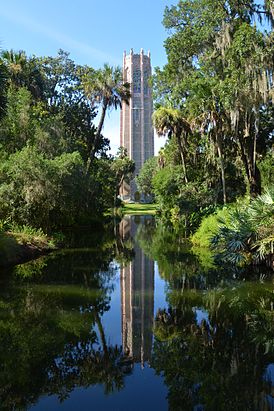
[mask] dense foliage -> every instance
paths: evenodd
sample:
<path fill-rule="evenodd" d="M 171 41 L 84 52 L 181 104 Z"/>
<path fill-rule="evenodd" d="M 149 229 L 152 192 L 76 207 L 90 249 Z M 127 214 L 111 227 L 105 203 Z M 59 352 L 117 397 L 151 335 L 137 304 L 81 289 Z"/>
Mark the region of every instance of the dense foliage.
<path fill-rule="evenodd" d="M 1 344 L 4 348 L 1 359 L 3 366 L 0 374 L 1 386 L 1 406 L 3 410 L 24 409 L 37 401 L 41 395 L 56 395 L 60 401 L 64 401 L 75 387 L 101 384 L 107 394 L 123 388 L 125 372 L 122 361 L 123 355 L 121 346 L 110 345 L 102 321 L 103 314 L 109 310 L 114 278 L 116 273 L 114 269 L 108 269 L 114 254 L 116 241 L 112 231 L 101 228 L 100 232 L 93 231 L 92 235 L 86 230 L 75 233 L 75 237 L 70 239 L 72 248 L 77 245 L 78 249 L 74 254 L 71 250 L 64 250 L 57 254 L 44 257 L 16 267 L 13 273 L 6 279 L 5 286 L 0 296 L 1 306 Z M 12 365 L 16 351 L 18 353 L 16 371 Z"/>
<path fill-rule="evenodd" d="M 158 155 L 158 170 L 153 180 L 152 191 L 163 206 L 163 213 L 170 219 L 174 213 L 184 218 L 194 212 L 199 212 L 206 207 L 234 201 L 239 196 L 249 192 L 251 196 L 257 196 L 272 178 L 273 152 L 272 146 L 273 142 L 273 33 L 271 29 L 273 9 L 269 2 L 249 1 L 236 1 L 191 0 L 179 1 L 177 5 L 166 8 L 163 23 L 169 34 L 165 44 L 168 61 L 162 70 L 157 68 L 153 79 L 156 110 L 153 119 L 157 133 L 169 137 L 166 146 Z M 185 202 L 191 203 L 187 208 Z"/>
<path fill-rule="evenodd" d="M 273 268 L 273 170 L 274 162 L 273 139 L 274 132 L 273 119 L 273 7 L 270 2 L 244 1 L 231 1 L 192 0 L 179 2 L 165 11 L 164 24 L 169 31 L 169 36 L 165 43 L 169 63 L 161 70 L 157 67 L 154 79 L 154 92 L 156 100 L 156 110 L 153 116 L 154 125 L 158 134 L 167 136 L 167 143 L 159 153 L 157 163 L 146 164 L 140 172 L 140 187 L 154 195 L 164 218 L 186 235 L 197 230 L 191 239 L 194 245 L 193 252 L 211 268 L 213 263 L 213 251 L 219 262 L 239 266 L 247 263 L 258 264 L 265 263 Z M 197 245 L 205 248 L 199 251 Z"/>
<path fill-rule="evenodd" d="M 63 227 L 91 219 L 102 218 L 103 213 L 114 205 L 121 178 L 125 179 L 134 168 L 124 152 L 123 159 L 119 153 L 117 159 L 107 155 L 110 142 L 101 135 L 106 111 L 110 106 L 119 107 L 123 99 L 128 100 L 128 84 L 123 85 L 121 70 L 106 65 L 103 69 L 95 70 L 89 67 L 76 65 L 69 57 L 68 53 L 60 50 L 57 57 L 27 57 L 23 51 L 16 52 L 12 51 L 3 51 L 0 63 L 0 154 L 1 161 L 0 172 L 0 218 L 5 221 L 27 224 L 47 230 L 57 227 Z M 97 128 L 93 123 L 99 111 L 102 102 L 101 119 Z"/>
<path fill-rule="evenodd" d="M 212 246 L 218 253 L 218 257 L 225 262 L 231 262 L 235 264 L 242 264 L 248 262 L 260 263 L 264 261 L 270 266 L 274 267 L 274 195 L 270 192 L 266 192 L 254 199 L 246 207 L 236 208 L 229 213 L 227 217 L 227 221 L 220 221 L 218 229 L 216 233 L 211 239 Z"/>

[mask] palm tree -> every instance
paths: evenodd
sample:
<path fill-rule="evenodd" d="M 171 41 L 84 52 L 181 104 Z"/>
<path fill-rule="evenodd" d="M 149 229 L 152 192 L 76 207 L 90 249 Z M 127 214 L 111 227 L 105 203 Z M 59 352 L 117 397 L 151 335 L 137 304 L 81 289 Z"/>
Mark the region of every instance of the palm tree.
<path fill-rule="evenodd" d="M 27 59 L 26 56 L 25 52 L 21 50 L 17 52 L 11 49 L 10 51 L 7 50 L 2 52 L 2 57 L 7 66 L 10 73 L 11 82 L 17 87 L 23 86 L 23 74 Z"/>
<path fill-rule="evenodd" d="M 158 165 L 160 169 L 164 168 L 165 166 L 166 161 L 164 149 L 162 148 L 161 148 L 158 153 Z"/>
<path fill-rule="evenodd" d="M 7 70 L 5 66 L 1 60 L 0 61 L 0 119 L 1 119 L 5 112 L 6 102 L 6 94 L 7 76 Z"/>
<path fill-rule="evenodd" d="M 207 102 L 207 107 L 203 107 L 204 112 L 199 116 L 192 120 L 192 126 L 200 130 L 204 134 L 208 133 L 209 138 L 212 143 L 215 147 L 219 161 L 219 165 L 220 169 L 222 186 L 223 198 L 223 202 L 225 205 L 227 201 L 226 186 L 225 169 L 224 152 L 223 148 L 225 136 L 228 134 L 229 126 L 227 123 L 225 113 L 222 111 L 217 109 L 213 96 L 210 96 Z"/>
<path fill-rule="evenodd" d="M 27 58 L 25 52 L 21 50 L 17 52 L 11 49 L 10 51 L 7 50 L 2 52 L 2 58 L 7 67 L 9 74 L 10 81 L 12 86 L 16 88 L 25 87 L 30 91 L 32 95 L 35 99 L 39 99 L 43 97 L 44 87 L 44 80 L 39 59 L 35 57 Z"/>
<path fill-rule="evenodd" d="M 117 205 L 117 201 L 120 190 L 124 182 L 129 184 L 135 170 L 135 162 L 128 157 L 127 153 L 127 149 L 123 147 L 119 147 L 116 157 L 112 163 L 111 168 L 114 174 L 115 178 L 115 182 L 114 205 L 114 210 Z"/>
<path fill-rule="evenodd" d="M 218 233 L 211 239 L 213 249 L 217 252 L 217 256 L 222 259 L 222 261 L 234 264 L 253 263 L 258 264 L 262 262 L 274 269 L 274 192 L 269 190 L 256 198 L 251 200 L 250 204 L 239 209 L 233 209 L 229 211 L 227 221 L 220 220 L 220 225 Z"/>
<path fill-rule="evenodd" d="M 183 167 L 185 183 L 188 183 L 187 173 L 186 166 L 184 150 L 184 145 L 185 147 L 187 137 L 191 132 L 190 124 L 188 122 L 183 116 L 180 110 L 171 108 L 161 107 L 154 112 L 153 117 L 153 123 L 157 133 L 159 136 L 168 135 L 168 137 L 175 136 L 178 146 L 181 158 L 182 166 Z"/>
<path fill-rule="evenodd" d="M 90 152 L 87 169 L 88 172 L 91 166 L 99 142 L 107 110 L 111 108 L 117 109 L 122 107 L 122 102 L 124 101 L 129 105 L 130 93 L 130 84 L 123 81 L 122 72 L 119 67 L 113 67 L 105 64 L 103 68 L 98 70 L 91 70 L 84 75 L 82 79 L 82 86 L 87 97 L 91 100 L 92 104 L 96 104 L 101 105 L 101 116 Z"/>

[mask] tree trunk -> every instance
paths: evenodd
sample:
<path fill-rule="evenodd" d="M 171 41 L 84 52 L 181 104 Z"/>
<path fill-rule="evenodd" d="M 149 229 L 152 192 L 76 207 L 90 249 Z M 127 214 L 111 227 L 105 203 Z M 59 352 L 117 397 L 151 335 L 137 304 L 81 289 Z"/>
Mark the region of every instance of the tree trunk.
<path fill-rule="evenodd" d="M 250 186 L 250 193 L 252 197 L 256 196 L 261 193 L 261 179 L 260 172 L 258 168 L 256 163 L 257 153 L 257 140 L 259 132 L 259 116 L 258 112 L 257 107 L 254 106 L 253 111 L 255 118 L 254 124 L 255 132 L 252 147 L 252 167 L 251 171 L 252 179 Z"/>
<path fill-rule="evenodd" d="M 124 173 L 120 179 L 119 183 L 117 184 L 115 188 L 114 201 L 114 211 L 116 208 L 116 202 L 120 192 L 120 189 L 124 181 L 125 176 Z M 117 177 L 116 175 L 116 181 L 117 179 L 118 175 Z"/>
<path fill-rule="evenodd" d="M 255 163 L 255 168 L 252 168 L 251 173 L 252 171 L 251 178 L 251 179 L 249 183 L 250 185 L 250 194 L 252 197 L 256 197 L 256 196 L 261 194 L 261 176 L 260 171 L 256 164 Z"/>
<path fill-rule="evenodd" d="M 184 152 L 181 139 L 181 135 L 176 135 L 179 149 L 180 154 L 181 158 L 182 166 L 183 167 L 185 183 L 187 184 L 188 182 L 186 167 L 185 161 Z"/>
<path fill-rule="evenodd" d="M 102 346 L 105 356 L 108 356 L 108 349 L 107 345 L 104 331 L 102 323 L 99 315 L 97 311 L 95 311 L 95 319 L 99 332 L 102 345 Z"/>
<path fill-rule="evenodd" d="M 260 171 L 257 166 L 256 161 L 256 136 L 253 137 L 253 140 L 250 135 L 248 138 L 243 138 L 243 136 L 238 136 L 241 158 L 243 162 L 245 169 L 249 185 L 249 190 L 251 197 L 255 197 L 261 193 L 261 180 Z"/>
<path fill-rule="evenodd" d="M 227 201 L 226 190 L 226 186 L 225 173 L 223 157 L 221 146 L 221 145 L 218 135 L 216 139 L 217 150 L 220 162 L 221 174 L 222 185 L 223 197 L 223 202 L 225 205 Z"/>

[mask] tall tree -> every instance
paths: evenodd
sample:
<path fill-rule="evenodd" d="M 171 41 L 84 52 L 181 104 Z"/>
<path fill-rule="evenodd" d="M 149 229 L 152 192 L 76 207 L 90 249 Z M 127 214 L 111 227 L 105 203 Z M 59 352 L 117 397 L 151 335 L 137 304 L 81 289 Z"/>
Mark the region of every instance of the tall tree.
<path fill-rule="evenodd" d="M 111 165 L 111 170 L 113 171 L 114 175 L 115 188 L 114 201 L 114 207 L 116 207 L 117 200 L 119 193 L 120 189 L 122 186 L 124 182 L 130 183 L 130 179 L 131 179 L 135 169 L 135 165 L 134 161 L 129 158 L 127 154 L 127 150 L 123 147 L 119 147 L 117 154 Z"/>
<path fill-rule="evenodd" d="M 0 119 L 4 116 L 5 112 L 6 104 L 7 100 L 6 98 L 7 78 L 7 71 L 6 67 L 0 59 Z"/>
<path fill-rule="evenodd" d="M 123 81 L 122 72 L 119 67 L 112 67 L 105 63 L 103 69 L 95 70 L 89 70 L 83 75 L 82 82 L 83 88 L 87 97 L 91 100 L 93 104 L 101 106 L 101 114 L 99 122 L 92 147 L 91 148 L 87 170 L 89 170 L 94 158 L 95 153 L 95 149 L 101 137 L 101 133 L 103 128 L 106 113 L 108 109 L 114 108 L 115 110 L 122 107 L 122 101 L 125 101 L 128 105 L 130 97 L 130 84 Z"/>
<path fill-rule="evenodd" d="M 182 112 L 177 109 L 168 108 L 164 107 L 160 107 L 154 112 L 153 116 L 153 120 L 154 126 L 158 135 L 168 135 L 168 137 L 175 136 L 178 146 L 180 154 L 182 166 L 183 167 L 185 183 L 188 183 L 187 171 L 186 167 L 185 154 L 185 149 L 187 137 L 191 132 L 190 124 L 188 122 L 183 116 Z"/>
<path fill-rule="evenodd" d="M 17 89 L 21 87 L 26 87 L 30 91 L 32 95 L 35 100 L 44 98 L 45 81 L 45 77 L 40 63 L 40 59 L 34 56 L 27 57 L 25 52 L 21 50 L 17 52 L 11 49 L 2 52 L 2 58 L 6 65 L 8 70 L 11 87 Z"/>
<path fill-rule="evenodd" d="M 8 68 L 10 75 L 11 82 L 16 86 L 19 87 L 23 86 L 23 79 L 25 66 L 27 61 L 27 57 L 24 51 L 21 50 L 17 52 L 11 49 L 12 50 L 7 50 L 2 52 L 2 58 L 6 64 Z"/>
<path fill-rule="evenodd" d="M 165 43 L 168 59 L 168 63 L 162 71 L 156 70 L 155 91 L 160 104 L 169 104 L 184 109 L 188 116 L 193 116 L 197 124 L 202 119 L 207 119 L 207 134 L 211 135 L 216 146 L 220 161 L 224 196 L 225 202 L 225 181 L 223 161 L 224 143 L 236 142 L 238 150 L 249 185 L 251 196 L 260 193 L 260 175 L 257 165 L 257 142 L 260 126 L 260 110 L 271 101 L 273 92 L 272 85 L 273 61 L 273 33 L 262 33 L 254 23 L 260 21 L 262 25 L 267 20 L 271 22 L 273 9 L 272 2 L 266 1 L 264 5 L 260 1 L 252 0 L 247 1 L 237 0 L 191 0 L 187 1 L 179 1 L 177 6 L 166 8 L 164 19 L 164 25 L 171 33 Z M 208 87 L 207 105 L 203 99 L 197 98 L 197 89 L 201 88 L 202 83 Z M 193 103 L 196 99 L 196 111 L 193 112 Z"/>
<path fill-rule="evenodd" d="M 216 157 L 215 153 L 216 151 L 221 176 L 223 199 L 224 205 L 227 201 L 225 168 L 224 146 L 229 140 L 228 136 L 230 132 L 229 122 L 224 109 L 214 89 L 216 86 L 215 80 L 208 78 L 202 78 L 195 84 L 195 91 L 190 94 L 188 98 L 188 116 L 193 128 L 196 132 L 208 137 L 209 144 L 213 146 L 213 157 Z"/>
<path fill-rule="evenodd" d="M 79 102 L 84 100 L 84 96 L 80 86 L 80 77 L 84 68 L 76 64 L 73 60 L 69 58 L 69 53 L 61 49 L 60 49 L 55 57 L 48 56 L 40 59 L 40 64 L 45 76 L 45 93 L 47 100 L 52 108 L 53 112 L 59 107 L 65 104 L 79 103 Z"/>

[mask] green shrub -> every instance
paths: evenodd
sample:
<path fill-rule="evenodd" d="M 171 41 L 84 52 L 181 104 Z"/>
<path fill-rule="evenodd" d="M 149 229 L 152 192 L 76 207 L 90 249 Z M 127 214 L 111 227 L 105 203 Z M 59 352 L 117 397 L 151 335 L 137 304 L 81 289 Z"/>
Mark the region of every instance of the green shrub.
<path fill-rule="evenodd" d="M 213 249 L 217 257 L 222 261 L 237 265 L 247 264 L 252 262 L 256 264 L 264 262 L 274 269 L 274 189 L 265 191 L 265 193 L 250 201 L 250 203 L 239 206 L 237 208 L 230 210 L 228 221 L 223 221 L 218 231 L 213 237 L 211 243 Z"/>
<path fill-rule="evenodd" d="M 82 204 L 86 204 L 83 200 L 84 193 L 87 186 L 83 162 L 79 153 L 67 153 L 53 159 L 47 159 L 34 147 L 28 146 L 12 155 L 1 164 L 0 171 L 0 218 L 4 220 L 8 219 L 12 222 L 24 226 L 30 225 L 36 227 L 41 227 L 46 230 L 51 227 L 72 224 L 81 212 Z"/>
<path fill-rule="evenodd" d="M 210 247 L 211 241 L 214 235 L 216 235 L 219 229 L 221 220 L 226 221 L 229 217 L 229 209 L 233 206 L 227 206 L 220 209 L 216 212 L 204 218 L 201 223 L 197 231 L 191 236 L 191 241 L 194 246 L 203 247 Z"/>
<path fill-rule="evenodd" d="M 260 161 L 259 165 L 260 173 L 261 171 L 262 187 L 266 188 L 271 185 L 274 185 L 274 150 L 271 150 L 271 151 L 267 153 L 265 157 Z"/>

